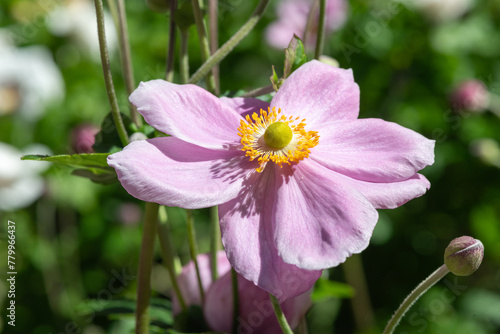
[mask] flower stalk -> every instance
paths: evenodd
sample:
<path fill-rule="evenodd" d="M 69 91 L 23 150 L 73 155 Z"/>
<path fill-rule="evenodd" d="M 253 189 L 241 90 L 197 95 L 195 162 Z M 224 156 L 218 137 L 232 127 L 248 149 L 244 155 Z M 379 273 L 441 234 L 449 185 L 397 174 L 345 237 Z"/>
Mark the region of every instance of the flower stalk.
<path fill-rule="evenodd" d="M 186 304 L 178 284 L 177 277 L 174 266 L 174 254 L 172 246 L 168 224 L 168 218 L 165 206 L 161 206 L 159 214 L 159 223 L 157 227 L 157 231 L 160 244 L 161 253 L 170 278 L 172 283 L 172 286 L 181 307 L 184 311 L 186 308 Z"/>
<path fill-rule="evenodd" d="M 208 3 L 209 27 L 209 36 L 210 52 L 213 53 L 217 51 L 219 45 L 218 44 L 218 0 L 209 0 Z M 218 64 L 212 68 L 212 72 L 215 82 L 216 95 L 220 95 L 220 79 L 219 75 L 220 73 Z"/>
<path fill-rule="evenodd" d="M 309 11 L 303 36 L 303 43 L 304 45 L 308 45 L 308 40 L 313 28 L 316 17 L 315 16 L 319 6 L 319 0 L 315 0 L 311 5 L 311 7 Z"/>
<path fill-rule="evenodd" d="M 318 0 L 320 1 L 319 12 L 319 20 L 317 38 L 316 43 L 315 54 L 314 58 L 317 59 L 322 55 L 324 44 L 325 27 L 326 9 L 326 0 Z"/>
<path fill-rule="evenodd" d="M 189 63 L 188 46 L 189 34 L 188 29 L 180 29 L 180 57 L 179 64 L 180 76 L 180 80 L 182 84 L 186 84 L 189 79 Z"/>
<path fill-rule="evenodd" d="M 193 11 L 198 33 L 198 37 L 200 42 L 200 47 L 202 59 L 205 63 L 210 56 L 210 47 L 204 20 L 200 5 L 200 0 L 192 0 Z M 215 81 L 213 76 L 210 71 L 206 73 L 206 83 L 208 91 L 215 94 L 216 90 Z"/>
<path fill-rule="evenodd" d="M 414 303 L 431 287 L 447 274 L 451 271 L 444 264 L 441 266 L 428 277 L 417 286 L 406 298 L 400 306 L 396 311 L 388 323 L 383 333 L 384 334 L 391 334 L 397 326 L 405 314 Z"/>
<path fill-rule="evenodd" d="M 211 261 L 210 262 L 212 282 L 216 280 L 218 276 L 217 269 L 217 254 L 219 250 L 219 246 L 221 238 L 219 224 L 218 207 L 217 206 L 210 208 L 210 257 Z"/>
<path fill-rule="evenodd" d="M 238 320 L 240 312 L 239 305 L 239 292 L 237 274 L 235 270 L 231 266 L 231 281 L 232 285 L 233 303 L 233 319 L 232 330 L 233 334 L 238 333 Z"/>
<path fill-rule="evenodd" d="M 136 334 L 145 334 L 149 333 L 149 306 L 151 290 L 150 285 L 152 265 L 153 263 L 154 249 L 155 233 L 157 229 L 158 221 L 158 215 L 159 205 L 155 203 L 147 202 L 145 208 L 145 215 L 142 240 L 141 245 L 139 265 L 137 294 L 136 309 Z"/>
<path fill-rule="evenodd" d="M 135 88 L 135 83 L 133 71 L 132 66 L 131 55 L 127 24 L 124 0 L 117 0 L 117 7 L 119 22 L 119 36 L 120 48 L 122 59 L 122 71 L 124 76 L 127 95 L 131 95 Z M 132 121 L 139 127 L 142 125 L 142 121 L 138 113 L 136 108 L 133 104 L 129 102 L 130 106 L 130 113 Z"/>
<path fill-rule="evenodd" d="M 194 264 L 196 270 L 196 274 L 202 302 L 203 302 L 205 298 L 204 293 L 201 277 L 199 265 L 197 259 L 198 252 L 197 248 L 194 221 L 191 210 L 186 210 L 187 216 L 187 227 L 189 247 L 192 260 Z"/>
<path fill-rule="evenodd" d="M 242 39 L 248 35 L 258 22 L 262 16 L 270 0 L 261 0 L 257 6 L 253 14 L 247 21 L 235 34 L 204 62 L 204 63 L 191 77 L 188 83 L 196 83 L 201 80 L 204 76 L 208 74 L 211 69 L 219 63 L 223 59 L 240 43 Z"/>
<path fill-rule="evenodd" d="M 269 294 L 271 302 L 272 302 L 273 309 L 277 318 L 279 324 L 284 334 L 293 334 L 293 332 L 289 325 L 283 312 L 280 306 L 280 304 L 278 300 L 274 295 L 270 294 Z"/>
<path fill-rule="evenodd" d="M 105 31 L 104 14 L 103 4 L 102 0 L 95 0 L 94 3 L 95 3 L 97 22 L 98 35 L 101 59 L 103 70 L 106 89 L 111 108 L 113 119 L 121 142 L 123 146 L 127 145 L 129 141 L 127 133 L 120 112 L 114 88 L 110 66 L 108 49 L 107 47 Z"/>
<path fill-rule="evenodd" d="M 169 38 L 167 54 L 166 65 L 166 81 L 173 82 L 174 76 L 174 63 L 176 35 L 176 29 L 175 14 L 177 7 L 177 0 L 170 0 L 170 15 L 169 34 Z"/>

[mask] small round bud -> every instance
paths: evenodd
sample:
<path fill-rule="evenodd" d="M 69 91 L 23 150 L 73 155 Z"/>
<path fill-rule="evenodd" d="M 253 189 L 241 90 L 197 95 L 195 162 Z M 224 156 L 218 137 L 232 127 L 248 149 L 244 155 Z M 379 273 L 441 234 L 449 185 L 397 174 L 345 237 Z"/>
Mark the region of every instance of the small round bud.
<path fill-rule="evenodd" d="M 450 97 L 450 101 L 454 109 L 459 110 L 466 110 L 474 112 L 481 112 L 488 108 L 490 99 L 488 90 L 484 83 L 478 80 L 469 80 L 461 83 L 452 93 Z"/>
<path fill-rule="evenodd" d="M 182 31 L 184 31 L 190 28 L 190 26 L 195 24 L 195 19 L 192 5 L 190 0 L 189 2 L 185 2 L 179 5 L 175 13 L 175 21 L 177 25 L 181 30 Z"/>
<path fill-rule="evenodd" d="M 149 138 L 144 134 L 145 133 L 140 132 L 134 132 L 129 138 L 130 142 L 134 141 L 145 140 Z"/>
<path fill-rule="evenodd" d="M 458 276 L 468 276 L 475 272 L 479 267 L 482 261 L 484 253 L 484 247 L 481 241 L 468 236 L 462 236 L 451 241 L 445 251 L 444 258 L 445 266 L 453 273 Z"/>
<path fill-rule="evenodd" d="M 95 137 L 99 131 L 99 128 L 94 125 L 85 123 L 78 126 L 73 129 L 71 133 L 71 146 L 74 151 L 78 153 L 94 153 L 93 146 L 95 142 Z"/>

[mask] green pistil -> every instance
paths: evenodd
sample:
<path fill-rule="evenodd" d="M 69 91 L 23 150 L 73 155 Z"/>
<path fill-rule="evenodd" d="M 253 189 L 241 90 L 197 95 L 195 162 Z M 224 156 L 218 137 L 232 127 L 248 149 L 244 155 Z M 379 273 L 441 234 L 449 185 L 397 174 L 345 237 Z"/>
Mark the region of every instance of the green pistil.
<path fill-rule="evenodd" d="M 288 145 L 292 139 L 293 135 L 292 131 L 288 124 L 284 122 L 275 122 L 269 126 L 266 130 L 264 134 L 264 138 L 266 145 L 272 148 L 277 149 L 281 149 Z"/>

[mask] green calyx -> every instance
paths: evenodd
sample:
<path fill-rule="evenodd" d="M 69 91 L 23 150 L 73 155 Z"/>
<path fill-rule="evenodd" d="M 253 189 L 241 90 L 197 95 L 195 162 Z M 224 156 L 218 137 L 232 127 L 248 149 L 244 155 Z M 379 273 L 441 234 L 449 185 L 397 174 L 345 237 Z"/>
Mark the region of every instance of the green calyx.
<path fill-rule="evenodd" d="M 272 148 L 277 149 L 281 149 L 288 145 L 292 139 L 293 133 L 291 129 L 287 123 L 283 122 L 276 122 L 270 125 L 269 125 L 264 134 L 264 138 L 266 145 Z"/>

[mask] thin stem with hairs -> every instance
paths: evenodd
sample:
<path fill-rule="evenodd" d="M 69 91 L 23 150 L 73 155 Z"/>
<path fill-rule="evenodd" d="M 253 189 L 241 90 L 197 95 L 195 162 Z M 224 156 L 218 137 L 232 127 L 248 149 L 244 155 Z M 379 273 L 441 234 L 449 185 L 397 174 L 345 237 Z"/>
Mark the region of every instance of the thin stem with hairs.
<path fill-rule="evenodd" d="M 315 54 L 314 58 L 317 59 L 322 55 L 324 44 L 325 25 L 326 11 L 326 0 L 320 0 L 319 16 L 319 20 L 316 43 Z"/>
<path fill-rule="evenodd" d="M 262 16 L 270 0 L 261 0 L 257 6 L 257 7 L 252 15 L 246 23 L 223 45 L 214 53 L 204 63 L 192 76 L 189 81 L 189 83 L 196 83 L 202 79 L 207 73 L 230 53 L 241 41 L 245 37 L 246 37 L 255 26 L 258 22 Z"/>
<path fill-rule="evenodd" d="M 110 65 L 108 50 L 106 41 L 105 28 L 103 3 L 102 0 L 95 0 L 95 4 L 97 20 L 97 26 L 101 60 L 108 99 L 111 107 L 111 113 L 121 142 L 123 146 L 127 145 L 129 141 L 127 133 L 120 112 L 114 88 Z"/>
<path fill-rule="evenodd" d="M 145 208 L 145 215 L 142 240 L 141 245 L 138 276 L 137 296 L 135 317 L 136 319 L 136 334 L 145 334 L 149 333 L 149 307 L 151 290 L 150 286 L 152 265 L 153 264 L 154 248 L 155 235 L 158 223 L 158 214 L 159 204 L 147 202 Z"/>
<path fill-rule="evenodd" d="M 200 47 L 202 59 L 205 63 L 210 56 L 210 47 L 202 12 L 200 5 L 200 0 L 192 0 L 193 11 L 197 28 L 199 41 L 200 41 Z M 207 88 L 210 92 L 215 94 L 216 90 L 215 79 L 210 71 L 205 74 L 206 76 L 206 82 Z"/>

